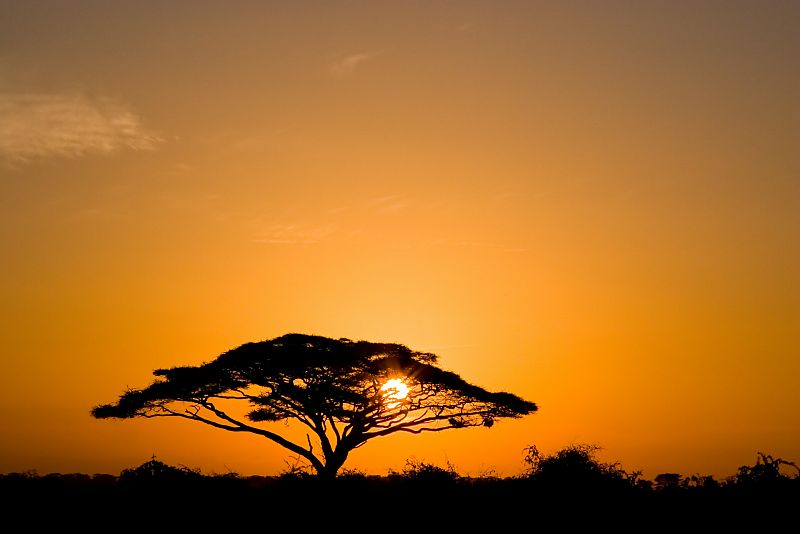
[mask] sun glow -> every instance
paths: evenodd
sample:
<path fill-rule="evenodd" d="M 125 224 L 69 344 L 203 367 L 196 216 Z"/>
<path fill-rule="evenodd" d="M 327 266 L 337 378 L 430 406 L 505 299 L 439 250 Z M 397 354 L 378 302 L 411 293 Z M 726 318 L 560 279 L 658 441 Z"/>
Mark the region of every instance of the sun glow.
<path fill-rule="evenodd" d="M 381 388 L 385 399 L 391 401 L 400 401 L 406 398 L 409 392 L 409 387 L 401 378 L 394 378 L 385 382 Z"/>

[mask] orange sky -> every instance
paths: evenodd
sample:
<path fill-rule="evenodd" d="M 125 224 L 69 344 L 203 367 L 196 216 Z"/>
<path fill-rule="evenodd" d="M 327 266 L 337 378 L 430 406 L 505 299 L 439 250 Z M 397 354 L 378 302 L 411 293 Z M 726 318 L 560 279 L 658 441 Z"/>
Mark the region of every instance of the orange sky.
<path fill-rule="evenodd" d="M 221 472 L 276 474 L 289 454 L 265 440 L 172 420 L 96 421 L 88 415 L 93 404 L 111 401 L 127 387 L 146 386 L 153 368 L 200 363 L 244 342 L 295 332 L 399 343 L 440 354 L 443 366 L 484 387 L 511 391 L 540 404 L 539 414 L 491 428 L 384 438 L 355 451 L 347 466 L 382 474 L 411 457 L 441 464 L 451 460 L 463 473 L 519 473 L 523 447 L 535 443 L 546 453 L 573 442 L 602 444 L 604 457 L 651 476 L 661 472 L 730 474 L 760 451 L 800 461 L 800 340 L 800 62 L 800 5 L 789 2 L 370 2 L 69 2 L 5 2 L 0 19 L 0 418 L 0 471 L 116 472 L 150 458 Z"/>

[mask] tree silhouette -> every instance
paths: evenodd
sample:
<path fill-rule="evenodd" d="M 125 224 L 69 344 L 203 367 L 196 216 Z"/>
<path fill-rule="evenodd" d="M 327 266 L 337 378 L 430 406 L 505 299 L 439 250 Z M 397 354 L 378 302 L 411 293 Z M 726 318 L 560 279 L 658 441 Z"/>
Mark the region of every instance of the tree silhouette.
<path fill-rule="evenodd" d="M 769 484 L 778 481 L 784 481 L 790 478 L 781 473 L 781 466 L 785 466 L 793 468 L 796 473 L 796 477 L 800 479 L 800 468 L 796 463 L 779 458 L 776 458 L 771 455 L 760 452 L 757 453 L 757 463 L 753 466 L 740 466 L 738 472 L 736 479 L 739 484 Z"/>
<path fill-rule="evenodd" d="M 127 390 L 116 403 L 97 406 L 91 411 L 95 418 L 176 417 L 196 421 L 231 432 L 249 432 L 269 439 L 308 461 L 320 477 L 334 477 L 352 450 L 372 439 L 400 432 L 415 434 L 476 426 L 491 427 L 498 418 L 516 418 L 536 411 L 537 406 L 510 393 L 493 393 L 468 383 L 456 374 L 436 367 L 437 355 L 412 350 L 403 345 L 355 341 L 297 334 L 289 334 L 270 340 L 245 344 L 222 354 L 208 364 L 155 370 L 157 378 L 148 388 Z M 297 443 L 265 427 L 264 423 L 297 420 L 307 427 L 306 443 Z M 244 402 L 246 411 L 236 407 Z"/>

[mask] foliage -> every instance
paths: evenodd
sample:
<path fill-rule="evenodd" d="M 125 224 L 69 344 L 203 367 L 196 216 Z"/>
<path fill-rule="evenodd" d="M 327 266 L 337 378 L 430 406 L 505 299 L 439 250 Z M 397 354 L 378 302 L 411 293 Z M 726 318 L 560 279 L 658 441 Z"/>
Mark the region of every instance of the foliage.
<path fill-rule="evenodd" d="M 656 476 L 654 480 L 654 489 L 661 491 L 674 491 L 681 487 L 681 474 L 677 473 L 661 473 Z"/>
<path fill-rule="evenodd" d="M 569 488 L 582 488 L 613 485 L 620 486 L 636 486 L 641 475 L 640 471 L 629 473 L 622 469 L 619 463 L 605 463 L 597 460 L 596 455 L 601 447 L 587 444 L 574 444 L 561 449 L 550 455 L 542 455 L 536 446 L 532 445 L 524 449 L 525 454 L 523 460 L 526 466 L 526 476 L 540 484 L 552 487 Z"/>
<path fill-rule="evenodd" d="M 736 477 L 738 483 L 743 484 L 769 484 L 781 481 L 789 480 L 791 477 L 781 472 L 781 467 L 784 466 L 794 469 L 794 479 L 800 479 L 800 469 L 796 463 L 778 458 L 758 451 L 756 464 L 752 466 L 741 466 Z"/>
<path fill-rule="evenodd" d="M 157 460 L 153 457 L 150 461 L 146 462 L 138 467 L 126 469 L 122 471 L 119 478 L 121 482 L 133 483 L 152 482 L 184 481 L 199 478 L 202 476 L 199 470 L 191 469 L 183 466 L 179 467 L 174 467 Z"/>
<path fill-rule="evenodd" d="M 399 477 L 409 481 L 430 484 L 452 483 L 458 480 L 460 477 L 455 468 L 455 466 L 448 461 L 445 467 L 441 467 L 434 464 L 412 458 L 406 460 L 405 464 L 400 473 L 394 472 L 390 473 L 390 476 Z"/>
<path fill-rule="evenodd" d="M 709 477 L 684 477 L 676 473 L 662 478 L 670 491 L 654 491 L 640 480 L 634 483 L 617 464 L 605 464 L 595 459 L 596 446 L 571 446 L 548 456 L 533 449 L 528 450 L 536 466 L 523 477 L 462 478 L 449 463 L 443 467 L 410 458 L 403 469 L 384 477 L 350 472 L 331 480 L 292 472 L 274 476 L 205 475 L 184 467 L 174 467 L 152 460 L 116 476 L 108 475 L 12 473 L 0 476 L 0 488 L 9 517 L 20 517 L 22 506 L 36 507 L 35 523 L 48 516 L 61 524 L 70 518 L 86 524 L 98 524 L 98 514 L 107 515 L 106 524 L 119 530 L 137 519 L 143 528 L 165 530 L 164 517 L 173 519 L 175 531 L 209 531 L 209 521 L 217 517 L 229 528 L 232 520 L 241 528 L 263 528 L 264 522 L 289 521 L 305 531 L 310 525 L 379 528 L 383 530 L 437 529 L 474 531 L 486 527 L 503 532 L 525 527 L 546 529 L 551 520 L 561 530 L 605 530 L 616 531 L 660 529 L 718 531 L 727 520 L 737 532 L 747 519 L 760 532 L 783 531 L 800 497 L 800 477 L 791 473 L 765 474 L 767 483 L 753 482 L 751 478 L 732 477 L 721 483 L 708 483 Z M 778 459 L 763 455 L 747 472 L 772 469 Z M 781 460 L 778 467 L 790 465 Z"/>
<path fill-rule="evenodd" d="M 279 473 L 278 478 L 286 480 L 295 479 L 305 479 L 312 476 L 313 470 L 308 463 L 302 457 L 294 456 L 288 460 L 284 460 L 285 468 Z"/>
<path fill-rule="evenodd" d="M 222 354 L 214 360 L 199 366 L 187 366 L 153 371 L 157 378 L 148 388 L 127 390 L 116 403 L 97 406 L 91 412 L 96 418 L 175 417 L 203 423 L 226 431 L 254 433 L 279 444 L 309 463 L 318 475 L 334 477 L 352 450 L 372 439 L 400 432 L 415 434 L 476 426 L 491 427 L 497 419 L 519 417 L 536 411 L 536 405 L 507 392 L 492 393 L 465 381 L 456 374 L 439 368 L 435 354 L 414 351 L 403 345 L 338 339 L 296 334 L 288 334 L 271 340 L 245 344 Z M 298 421 L 307 428 L 306 443 L 294 442 L 268 428 L 268 424 L 280 421 Z M 386 390 L 389 380 L 401 380 L 407 391 Z M 248 408 L 245 417 L 237 416 L 235 404 L 245 404 Z"/>

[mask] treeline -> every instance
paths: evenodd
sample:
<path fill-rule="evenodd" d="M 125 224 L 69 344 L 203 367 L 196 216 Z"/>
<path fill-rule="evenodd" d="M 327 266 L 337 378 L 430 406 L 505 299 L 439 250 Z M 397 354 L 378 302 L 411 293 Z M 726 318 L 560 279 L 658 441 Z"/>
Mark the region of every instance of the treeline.
<path fill-rule="evenodd" d="M 775 518 L 782 509 L 795 510 L 800 498 L 800 470 L 794 463 L 759 452 L 753 465 L 740 467 L 735 474 L 720 481 L 709 475 L 658 474 L 653 480 L 644 479 L 641 473 L 627 471 L 619 464 L 598 461 L 595 446 L 575 445 L 545 456 L 532 446 L 525 451 L 523 474 L 511 477 L 460 475 L 452 465 L 440 466 L 410 459 L 402 470 L 381 477 L 346 469 L 333 481 L 321 480 L 296 463 L 277 476 L 242 476 L 236 473 L 203 474 L 199 470 L 166 465 L 155 458 L 137 467 L 124 470 L 118 476 L 110 475 L 11 473 L 0 476 L 0 492 L 7 497 L 6 503 L 57 505 L 71 513 L 136 513 L 134 517 L 169 517 L 173 521 L 199 521 L 214 509 L 216 514 L 233 514 L 249 526 L 264 513 L 290 514 L 305 522 L 321 520 L 324 515 L 356 513 L 361 518 L 403 517 L 406 512 L 436 523 L 469 525 L 492 518 L 496 521 L 517 521 L 527 514 L 572 523 L 607 523 L 615 517 L 658 517 L 660 522 L 679 524 L 699 517 L 716 522 Z"/>
<path fill-rule="evenodd" d="M 758 452 L 755 465 L 739 467 L 736 474 L 720 480 L 711 475 L 667 473 L 658 474 L 653 480 L 643 479 L 641 471 L 627 471 L 618 463 L 600 462 L 596 456 L 600 447 L 582 444 L 568 446 L 550 455 L 542 455 L 536 446 L 525 448 L 523 460 L 525 468 L 521 475 L 502 478 L 490 472 L 477 476 L 462 476 L 451 463 L 443 467 L 414 459 L 407 460 L 402 471 L 391 471 L 387 476 L 369 475 L 357 470 L 343 469 L 336 482 L 348 483 L 367 481 L 377 484 L 407 483 L 481 485 L 513 482 L 544 486 L 550 489 L 574 489 L 634 490 L 644 492 L 673 492 L 741 487 L 790 487 L 800 485 L 800 468 L 793 462 Z M 52 473 L 41 475 L 34 471 L 19 473 L 0 474 L 0 483 L 3 487 L 18 486 L 53 486 L 98 487 L 103 488 L 149 486 L 206 482 L 252 489 L 260 489 L 278 485 L 290 485 L 300 483 L 315 484 L 316 476 L 300 462 L 287 463 L 286 470 L 275 476 L 243 476 L 234 472 L 222 474 L 203 474 L 200 470 L 182 466 L 171 466 L 153 458 L 139 466 L 123 470 L 119 476 L 108 474 Z"/>

